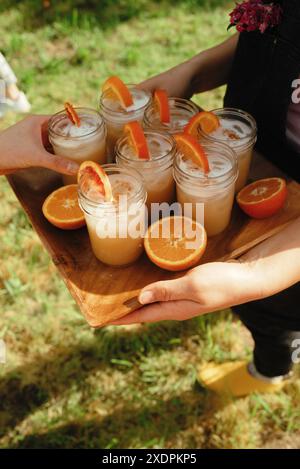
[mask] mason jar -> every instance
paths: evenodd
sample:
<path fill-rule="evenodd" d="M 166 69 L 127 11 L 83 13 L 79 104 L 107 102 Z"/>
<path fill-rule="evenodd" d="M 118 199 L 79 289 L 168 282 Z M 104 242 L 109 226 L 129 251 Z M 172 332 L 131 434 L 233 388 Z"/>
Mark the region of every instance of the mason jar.
<path fill-rule="evenodd" d="M 216 142 L 225 143 L 231 147 L 236 153 L 238 161 L 239 171 L 239 175 L 236 184 L 236 193 L 246 185 L 248 178 L 252 159 L 253 151 L 257 138 L 257 127 L 255 119 L 248 113 L 239 109 L 229 108 L 214 109 L 212 112 L 217 115 L 220 121 L 220 127 L 213 132 L 208 134 L 200 130 L 200 135 L 205 142 L 212 143 Z"/>
<path fill-rule="evenodd" d="M 162 202 L 172 203 L 175 198 L 175 182 L 173 176 L 173 164 L 176 151 L 176 145 L 175 141 L 170 135 L 157 131 L 148 130 L 144 132 L 148 145 L 150 156 L 149 160 L 137 158 L 134 150 L 130 144 L 127 136 L 122 137 L 117 143 L 116 148 L 116 160 L 119 165 L 129 168 L 135 168 L 140 174 L 144 181 L 145 187 L 147 191 L 147 206 L 150 211 L 152 203 L 164 203 Z"/>
<path fill-rule="evenodd" d="M 109 90 L 107 90 L 101 95 L 100 102 L 100 107 L 101 113 L 106 123 L 107 129 L 107 147 L 108 161 L 113 163 L 115 156 L 115 145 L 118 139 L 122 136 L 124 125 L 132 121 L 136 121 L 143 122 L 144 114 L 145 110 L 151 101 L 152 98 L 150 93 L 137 87 L 134 85 L 127 85 L 131 93 L 133 100 L 133 105 L 125 109 L 117 100 L 110 99 L 109 94 Z"/>
<path fill-rule="evenodd" d="M 199 113 L 199 109 L 197 105 L 191 101 L 183 98 L 169 97 L 170 117 L 170 123 L 163 123 L 160 121 L 160 117 L 158 112 L 153 102 L 146 110 L 144 117 L 144 127 L 149 129 L 162 131 L 174 134 L 183 132 L 184 128 L 191 118 L 198 113 Z"/>
<path fill-rule="evenodd" d="M 115 164 L 107 164 L 102 167 L 108 176 L 111 184 L 114 201 L 105 201 L 104 197 L 89 189 L 89 185 L 83 176 L 79 182 L 78 190 L 80 206 L 84 213 L 92 249 L 96 257 L 102 262 L 108 265 L 115 266 L 123 266 L 128 265 L 136 261 L 143 251 L 143 238 L 145 230 L 146 210 L 145 201 L 146 203 L 147 194 L 139 173 L 132 169 L 121 167 Z"/>
<path fill-rule="evenodd" d="M 48 130 L 49 140 L 53 148 L 55 154 L 66 157 L 71 160 L 75 161 L 80 164 L 85 161 L 94 161 L 102 165 L 106 163 L 106 127 L 103 119 L 99 113 L 93 109 L 82 107 L 75 108 L 82 124 L 78 127 L 71 122 L 65 110 L 60 111 L 51 117 L 48 124 Z M 76 176 L 63 175 L 64 184 L 73 184 L 77 182 Z"/>
<path fill-rule="evenodd" d="M 202 169 L 190 160 L 185 158 L 179 151 L 175 159 L 174 172 L 174 177 L 176 182 L 177 198 L 182 207 L 184 215 L 190 216 L 204 225 L 208 236 L 214 236 L 222 232 L 230 223 L 231 215 L 234 199 L 235 185 L 238 175 L 238 168 L 236 156 L 234 152 L 228 145 L 219 143 L 217 144 L 202 144 L 209 162 L 210 170 L 206 175 Z"/>

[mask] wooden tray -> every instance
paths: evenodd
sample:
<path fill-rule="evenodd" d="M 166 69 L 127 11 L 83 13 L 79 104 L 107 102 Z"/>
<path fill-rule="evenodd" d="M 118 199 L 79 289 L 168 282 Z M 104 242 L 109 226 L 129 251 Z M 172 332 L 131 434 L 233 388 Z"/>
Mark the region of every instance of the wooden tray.
<path fill-rule="evenodd" d="M 70 232 L 57 229 L 47 222 L 42 213 L 41 208 L 44 200 L 49 193 L 61 184 L 60 179 L 56 174 L 50 171 L 41 169 L 33 169 L 20 172 L 8 177 L 9 182 L 37 232 L 60 272 L 67 286 L 85 317 L 88 323 L 93 327 L 99 327 L 112 320 L 123 316 L 139 307 L 137 296 L 141 288 L 153 281 L 171 278 L 177 275 L 161 270 L 155 266 L 144 256 L 132 266 L 124 268 L 115 268 L 106 266 L 97 260 L 91 250 L 86 228 Z M 231 224 L 225 232 L 209 240 L 207 250 L 201 262 L 232 259 L 237 258 L 251 248 L 279 231 L 300 214 L 300 185 L 291 180 L 288 185 L 289 195 L 285 208 L 272 218 L 265 220 L 250 220 L 235 206 Z M 278 170 L 261 157 L 255 156 L 253 178 L 278 175 Z"/>

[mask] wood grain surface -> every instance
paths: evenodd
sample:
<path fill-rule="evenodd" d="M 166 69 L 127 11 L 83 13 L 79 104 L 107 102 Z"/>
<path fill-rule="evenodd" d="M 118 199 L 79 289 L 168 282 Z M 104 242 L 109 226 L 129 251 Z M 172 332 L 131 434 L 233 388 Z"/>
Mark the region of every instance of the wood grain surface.
<path fill-rule="evenodd" d="M 44 217 L 41 210 L 42 204 L 47 195 L 61 184 L 61 180 L 57 174 L 43 169 L 32 169 L 19 172 L 8 177 L 9 182 L 45 247 L 50 254 L 54 262 L 87 321 L 93 327 L 99 327 L 112 320 L 123 316 L 139 307 L 137 296 L 141 288 L 153 281 L 171 278 L 177 275 L 162 270 L 153 265 L 144 255 L 133 265 L 123 268 L 115 268 L 104 265 L 95 258 L 91 249 L 86 228 L 74 231 L 62 231 L 52 226 Z M 251 220 L 240 211 L 238 207 L 234 207 L 232 221 L 227 230 L 218 236 L 209 239 L 207 250 L 201 262 L 207 262 L 219 260 L 227 260 L 237 258 L 251 248 L 279 231 L 300 214 L 300 185 L 291 180 L 288 185 L 289 196 L 285 207 L 277 215 L 265 220 Z M 278 170 L 260 156 L 256 155 L 251 176 L 255 178 L 279 175 Z"/>

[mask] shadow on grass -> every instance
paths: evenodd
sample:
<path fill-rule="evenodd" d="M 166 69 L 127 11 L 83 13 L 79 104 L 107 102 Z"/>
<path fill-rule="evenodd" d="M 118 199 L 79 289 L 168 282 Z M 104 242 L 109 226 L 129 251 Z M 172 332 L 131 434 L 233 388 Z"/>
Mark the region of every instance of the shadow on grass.
<path fill-rule="evenodd" d="M 95 26 L 100 26 L 104 29 L 116 25 L 117 23 L 126 21 L 144 14 L 159 16 L 160 15 L 169 15 L 172 7 L 179 5 L 185 5 L 192 11 L 198 8 L 205 8 L 213 10 L 217 7 L 229 4 L 229 0 L 139 0 L 100 0 L 85 0 L 66 0 L 62 2 L 59 0 L 46 0 L 42 1 L 30 0 L 21 1 L 19 0 L 1 0 L 0 13 L 7 11 L 12 8 L 16 8 L 21 11 L 23 19 L 23 27 L 28 30 L 37 29 L 45 25 L 59 21 L 70 27 L 83 27 L 91 30 Z"/>
<path fill-rule="evenodd" d="M 91 372 L 120 365 L 123 372 L 125 373 L 134 366 L 138 366 L 138 360 L 150 352 L 154 354 L 162 350 L 167 350 L 178 346 L 181 341 L 195 334 L 199 327 L 197 321 L 187 321 L 183 323 L 174 322 L 153 324 L 130 330 L 113 327 L 105 328 L 95 332 L 95 338 L 88 344 L 75 347 L 61 347 L 56 349 L 54 353 L 42 357 L 38 357 L 35 361 L 16 368 L 6 375 L 0 382 L 0 437 L 6 434 L 9 429 L 14 427 L 32 413 L 46 403 L 53 397 L 61 394 L 76 385 L 82 389 L 86 387 L 86 380 Z M 95 423 L 83 423 L 83 427 L 94 427 Z M 126 412 L 121 411 L 126 421 Z M 79 428 L 81 424 L 71 424 Z"/>
<path fill-rule="evenodd" d="M 117 448 L 146 447 L 153 445 L 164 445 L 164 440 L 173 436 L 196 423 L 203 412 L 205 399 L 203 394 L 186 393 L 177 398 L 164 401 L 159 401 L 153 405 L 141 407 L 137 404 L 126 404 L 119 409 L 115 409 L 109 416 L 97 419 L 88 419 L 76 420 L 61 426 L 56 427 L 43 433 L 35 433 L 27 436 L 21 441 L 10 447 L 13 448 L 47 448 L 51 449 L 58 448 Z M 190 444 L 194 448 L 192 440 Z"/>

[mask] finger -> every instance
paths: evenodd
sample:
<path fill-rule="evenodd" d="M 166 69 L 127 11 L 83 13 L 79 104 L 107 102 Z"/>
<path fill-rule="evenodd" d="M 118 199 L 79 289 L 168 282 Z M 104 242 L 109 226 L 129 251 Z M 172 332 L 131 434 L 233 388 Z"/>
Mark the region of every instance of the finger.
<path fill-rule="evenodd" d="M 45 148 L 48 148 L 50 145 L 49 137 L 48 132 L 48 118 L 46 118 L 46 119 L 42 121 L 41 126 L 41 134 L 42 142 Z"/>
<path fill-rule="evenodd" d="M 191 296 L 190 279 L 188 276 L 184 276 L 177 279 L 166 281 L 162 281 L 151 284 L 147 286 L 143 289 L 139 295 L 139 302 L 143 305 L 160 301 L 165 302 L 176 300 L 180 300 L 187 299 Z"/>
<path fill-rule="evenodd" d="M 181 300 L 179 301 L 172 301 L 160 303 L 155 303 L 141 308 L 117 320 L 110 323 L 112 325 L 127 325 L 146 322 L 149 323 L 167 320 L 185 320 L 206 312 L 201 310 L 201 306 L 195 302 L 187 300 Z"/>
<path fill-rule="evenodd" d="M 52 154 L 45 151 L 41 159 L 38 161 L 39 165 L 53 170 L 60 173 L 70 175 L 76 175 L 79 169 L 79 164 L 67 158 Z"/>

